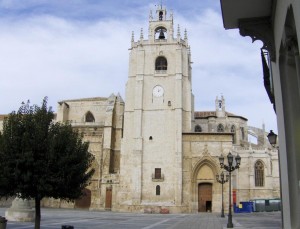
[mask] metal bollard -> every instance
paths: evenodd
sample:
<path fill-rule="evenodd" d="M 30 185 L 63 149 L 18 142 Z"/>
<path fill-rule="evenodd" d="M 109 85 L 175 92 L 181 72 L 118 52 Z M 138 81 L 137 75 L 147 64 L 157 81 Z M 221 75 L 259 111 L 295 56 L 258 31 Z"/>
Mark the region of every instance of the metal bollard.
<path fill-rule="evenodd" d="M 7 221 L 5 217 L 0 216 L 0 229 L 6 229 Z"/>
<path fill-rule="evenodd" d="M 74 229 L 74 227 L 70 225 L 62 225 L 61 229 Z M 1 228 L 0 227 L 0 229 L 1 229 Z"/>

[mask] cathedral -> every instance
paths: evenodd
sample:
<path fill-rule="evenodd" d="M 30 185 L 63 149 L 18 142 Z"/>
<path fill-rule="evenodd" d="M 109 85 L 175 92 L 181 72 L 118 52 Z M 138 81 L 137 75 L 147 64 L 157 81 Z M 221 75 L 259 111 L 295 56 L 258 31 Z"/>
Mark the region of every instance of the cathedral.
<path fill-rule="evenodd" d="M 84 190 L 86 195 L 72 203 L 54 199 L 44 199 L 42 205 L 50 207 L 83 208 L 97 210 L 158 213 L 162 211 L 173 213 L 221 212 L 222 185 L 216 181 L 216 176 L 222 172 L 219 161 L 222 154 L 225 158 L 230 151 L 234 156 L 240 155 L 241 159 L 240 168 L 232 172 L 232 202 L 237 204 L 242 201 L 279 198 L 280 192 L 278 158 L 278 151 L 268 143 L 264 126 L 258 128 L 247 126 L 247 118 L 230 113 L 226 109 L 224 96 L 216 97 L 211 111 L 195 111 L 192 90 L 192 65 L 190 48 L 186 31 L 182 37 L 179 27 L 174 33 L 173 14 L 167 14 L 167 9 L 159 5 L 154 15 L 150 10 L 149 19 L 148 37 L 144 38 L 143 30 L 137 42 L 132 34 L 129 61 L 129 72 L 126 87 L 125 102 L 119 94 L 112 94 L 108 97 L 63 100 L 59 102 L 55 118 L 56 122 L 70 122 L 74 128 L 83 134 L 85 141 L 89 142 L 89 150 L 96 157 L 93 166 L 96 171 L 89 186 Z M 225 209 L 228 209 L 229 185 L 224 183 L 224 199 Z M 257 140 L 256 142 L 250 142 L 248 135 Z"/>

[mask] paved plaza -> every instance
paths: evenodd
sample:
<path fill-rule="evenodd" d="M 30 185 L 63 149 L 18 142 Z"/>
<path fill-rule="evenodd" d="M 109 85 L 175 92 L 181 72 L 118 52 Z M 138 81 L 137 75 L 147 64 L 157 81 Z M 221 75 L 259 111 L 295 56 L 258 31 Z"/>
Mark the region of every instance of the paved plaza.
<path fill-rule="evenodd" d="M 167 229 L 221 229 L 226 228 L 227 222 L 227 218 L 221 218 L 220 214 L 212 213 L 186 214 L 148 214 L 126 213 L 105 212 L 99 211 L 90 211 L 42 208 L 41 229 L 60 229 L 64 225 L 70 225 L 74 226 L 74 229 Z M 277 229 L 281 228 L 280 212 L 265 212 L 261 213 L 244 213 L 234 214 L 233 218 L 234 228 Z M 7 222 L 7 229 L 30 229 L 34 227 L 32 222 Z M 0 215 L 4 217 L 6 209 L 0 207 Z"/>

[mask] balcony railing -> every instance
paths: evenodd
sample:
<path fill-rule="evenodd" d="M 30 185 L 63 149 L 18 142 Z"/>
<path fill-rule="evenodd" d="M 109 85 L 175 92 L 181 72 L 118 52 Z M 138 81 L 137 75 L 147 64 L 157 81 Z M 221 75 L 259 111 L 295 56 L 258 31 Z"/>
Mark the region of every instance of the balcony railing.
<path fill-rule="evenodd" d="M 160 182 L 164 181 L 164 174 L 160 174 L 162 175 L 160 177 L 156 176 L 154 175 L 156 174 L 152 174 L 152 181 L 155 182 Z"/>

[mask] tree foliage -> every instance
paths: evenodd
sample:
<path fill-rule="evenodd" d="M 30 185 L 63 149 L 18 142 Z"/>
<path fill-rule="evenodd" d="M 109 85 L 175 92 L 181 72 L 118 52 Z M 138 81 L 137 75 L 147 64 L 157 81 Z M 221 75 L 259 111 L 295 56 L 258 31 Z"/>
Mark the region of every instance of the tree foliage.
<path fill-rule="evenodd" d="M 3 121 L 3 133 L 0 133 L 0 196 L 17 196 L 24 199 L 35 199 L 36 209 L 36 217 L 39 221 L 40 215 L 40 201 L 45 197 L 50 197 L 68 200 L 73 200 L 80 197 L 84 188 L 89 184 L 89 180 L 95 171 L 90 169 L 94 158 L 88 151 L 88 143 L 82 141 L 82 136 L 77 132 L 73 131 L 71 125 L 67 123 L 53 123 L 54 115 L 51 108 L 47 109 L 47 98 L 45 98 L 41 107 L 35 105 L 31 106 L 29 102 L 23 103 L 18 112 L 13 112 Z"/>

